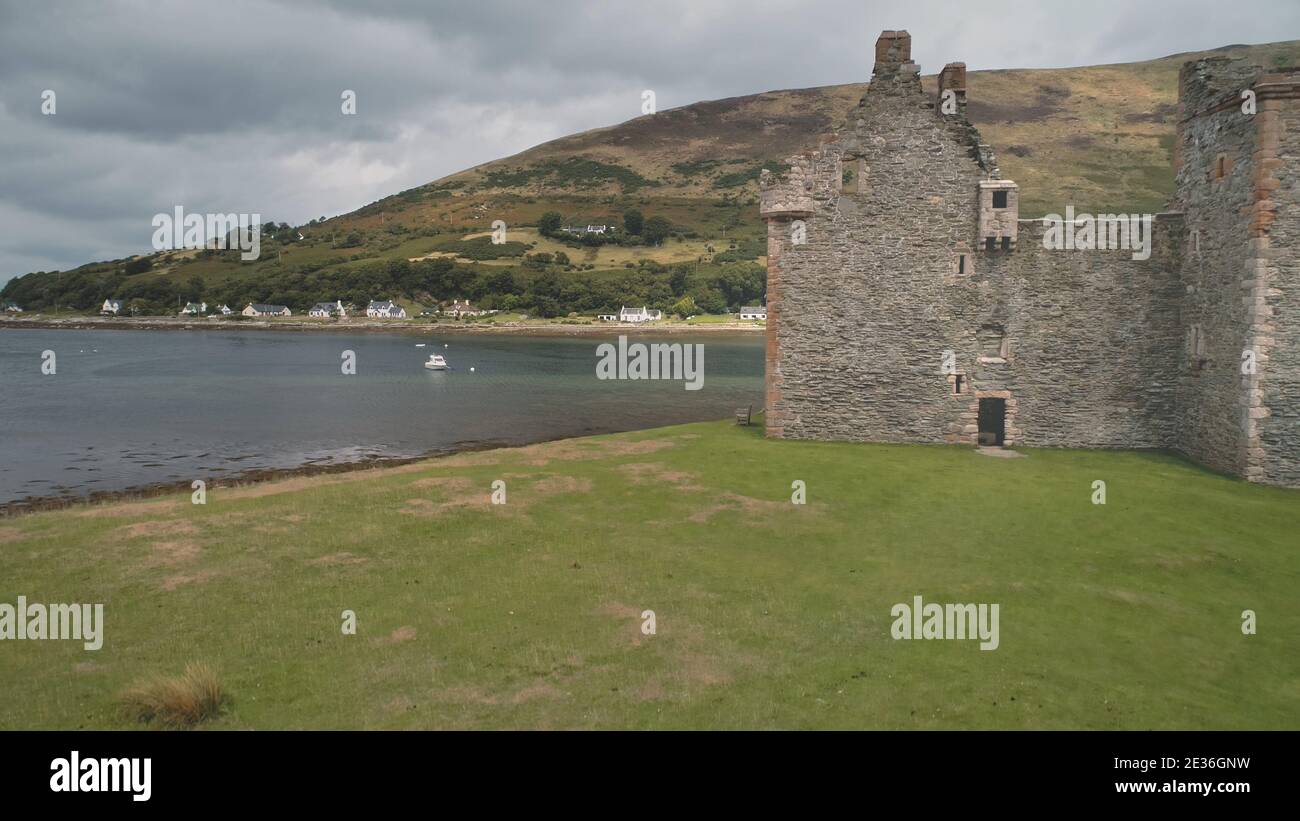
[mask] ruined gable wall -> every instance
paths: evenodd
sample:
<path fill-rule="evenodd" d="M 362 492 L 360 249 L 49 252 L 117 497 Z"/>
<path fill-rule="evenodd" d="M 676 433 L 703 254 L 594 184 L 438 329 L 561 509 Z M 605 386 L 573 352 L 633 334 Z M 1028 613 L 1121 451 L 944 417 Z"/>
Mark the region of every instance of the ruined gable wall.
<path fill-rule="evenodd" d="M 986 175 L 968 138 L 968 126 L 954 118 L 941 118 L 923 93 L 915 69 L 897 66 L 883 72 L 878 64 L 877 75 L 844 136 L 807 160 L 813 168 L 806 245 L 792 244 L 787 220 L 769 220 L 769 343 L 768 433 L 794 438 L 929 442 L 945 442 L 949 423 L 959 411 L 948 397 L 949 385 L 939 373 L 942 341 L 949 336 L 950 292 L 945 283 L 958 242 L 975 247 L 978 183 Z M 849 191 L 842 184 L 845 167 L 853 173 Z"/>

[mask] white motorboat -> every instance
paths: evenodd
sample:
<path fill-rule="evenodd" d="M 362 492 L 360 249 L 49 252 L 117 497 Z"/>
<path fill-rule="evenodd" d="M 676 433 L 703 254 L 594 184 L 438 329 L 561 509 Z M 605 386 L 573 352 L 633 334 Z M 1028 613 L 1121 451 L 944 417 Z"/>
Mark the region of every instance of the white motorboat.
<path fill-rule="evenodd" d="M 431 370 L 448 370 L 450 369 L 444 357 L 438 354 L 431 354 L 428 361 L 424 362 L 424 368 Z"/>

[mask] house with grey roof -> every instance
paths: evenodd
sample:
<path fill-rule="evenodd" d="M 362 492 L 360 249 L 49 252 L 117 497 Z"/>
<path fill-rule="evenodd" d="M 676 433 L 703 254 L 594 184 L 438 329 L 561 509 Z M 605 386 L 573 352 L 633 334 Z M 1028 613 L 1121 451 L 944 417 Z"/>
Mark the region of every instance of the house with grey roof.
<path fill-rule="evenodd" d="M 390 300 L 383 301 L 371 301 L 366 310 L 367 317 L 374 318 L 405 319 L 407 316 L 405 309 Z"/>
<path fill-rule="evenodd" d="M 254 317 L 259 317 L 290 316 L 293 314 L 287 306 L 255 303 L 249 303 L 242 312 L 243 316 Z"/>
<path fill-rule="evenodd" d="M 309 310 L 308 315 L 315 318 L 328 318 L 332 316 L 337 316 L 344 319 L 347 316 L 346 311 L 340 300 L 334 303 L 322 302 L 315 305 Z"/>

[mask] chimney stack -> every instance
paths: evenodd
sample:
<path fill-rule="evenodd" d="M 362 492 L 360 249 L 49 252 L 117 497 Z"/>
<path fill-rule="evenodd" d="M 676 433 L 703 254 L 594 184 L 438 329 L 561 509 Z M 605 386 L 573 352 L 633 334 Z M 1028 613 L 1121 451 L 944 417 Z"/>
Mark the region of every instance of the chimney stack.
<path fill-rule="evenodd" d="M 897 73 L 903 64 L 912 62 L 910 50 L 911 42 L 910 34 L 905 30 L 888 30 L 882 32 L 876 43 L 875 66 L 873 70 L 876 75 Z"/>
<path fill-rule="evenodd" d="M 938 110 L 943 113 L 964 113 L 966 102 L 966 66 L 964 62 L 956 62 L 945 65 L 938 77 Z M 956 111 L 946 111 L 944 107 L 946 91 L 952 91 L 955 97 Z"/>

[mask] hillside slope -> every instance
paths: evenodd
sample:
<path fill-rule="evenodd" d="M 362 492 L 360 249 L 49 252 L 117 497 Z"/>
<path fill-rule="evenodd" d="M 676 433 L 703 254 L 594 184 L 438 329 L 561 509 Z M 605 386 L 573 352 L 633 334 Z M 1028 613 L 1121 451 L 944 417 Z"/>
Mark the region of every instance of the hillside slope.
<path fill-rule="evenodd" d="M 1076 68 L 979 71 L 968 73 L 969 116 L 997 153 L 1003 176 L 1020 182 L 1022 215 L 1036 215 L 1059 209 L 1065 201 L 1087 209 L 1104 206 L 1122 210 L 1159 210 L 1173 191 L 1172 157 L 1179 67 L 1186 61 L 1210 54 L 1244 57 L 1266 67 L 1300 63 L 1300 40 L 1253 46 L 1232 45 L 1209 52 L 1186 53 L 1144 62 Z M 430 209 L 459 219 L 472 217 L 465 206 L 493 197 L 626 193 L 657 197 L 716 198 L 728 192 L 753 191 L 758 167 L 816 145 L 819 135 L 837 130 L 866 87 L 864 83 L 772 92 L 694 104 L 548 142 L 519 154 L 450 176 L 425 188 L 427 192 L 456 191 L 457 205 Z M 928 93 L 936 93 L 936 76 L 922 78 Z"/>
<path fill-rule="evenodd" d="M 136 298 L 142 310 L 159 310 L 199 296 L 210 302 L 274 301 L 302 310 L 315 300 L 394 296 L 416 303 L 462 296 L 547 314 L 617 308 L 619 303 L 648 302 L 664 309 L 684 295 L 694 295 L 702 311 L 761 297 L 761 291 L 724 282 L 727 267 L 748 266 L 738 276 L 751 279 L 764 251 L 756 204 L 758 173 L 836 130 L 866 88 L 864 83 L 781 91 L 697 103 L 552 141 L 372 203 L 351 213 L 266 238 L 259 261 L 241 264 L 234 252 L 184 252 L 153 255 L 146 272 L 125 271 L 125 260 L 91 264 L 63 274 L 38 273 L 10 282 L 0 294 L 31 309 L 89 311 L 109 296 Z M 1084 211 L 1159 211 L 1173 191 L 1172 152 L 1179 66 L 1208 53 L 1244 57 L 1266 67 L 1300 63 L 1300 40 L 1252 46 L 1238 45 L 1135 63 L 1061 69 L 975 71 L 968 75 L 968 113 L 997 155 L 1003 175 L 1020 183 L 1022 217 L 1060 211 L 1069 203 Z M 558 212 L 566 223 L 620 225 L 628 207 L 669 221 L 673 233 L 662 246 L 628 237 L 616 248 L 569 242 L 564 264 L 542 255 L 525 266 L 522 254 L 566 248 L 518 228 L 537 225 L 544 212 Z M 483 238 L 463 240 L 503 219 L 514 233 L 508 246 L 492 246 Z M 689 275 L 670 284 L 670 265 L 690 265 Z M 402 266 L 409 264 L 423 270 L 436 260 L 441 271 L 413 274 Z M 601 295 L 582 300 L 564 289 Z M 924 85 L 933 94 L 936 78 L 927 76 Z"/>

